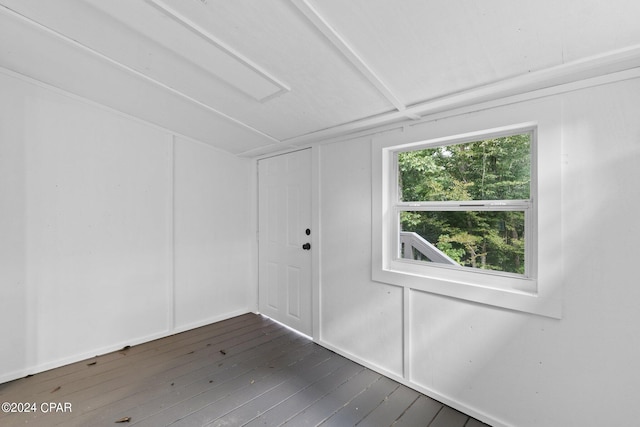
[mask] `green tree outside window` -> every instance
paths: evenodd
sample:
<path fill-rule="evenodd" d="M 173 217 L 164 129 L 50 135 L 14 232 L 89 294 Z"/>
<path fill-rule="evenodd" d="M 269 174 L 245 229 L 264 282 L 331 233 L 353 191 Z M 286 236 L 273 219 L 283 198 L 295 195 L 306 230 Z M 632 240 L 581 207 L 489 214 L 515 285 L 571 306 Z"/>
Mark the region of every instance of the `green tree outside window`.
<path fill-rule="evenodd" d="M 400 212 L 400 231 L 415 232 L 461 265 L 476 268 L 523 274 L 525 269 L 525 212 L 521 209 L 496 209 L 476 208 L 486 201 L 486 205 L 499 206 L 499 201 L 531 200 L 531 132 L 494 138 L 398 153 L 398 189 L 400 202 L 471 202 L 468 208 L 462 203 L 460 208 L 452 210 L 433 208 L 414 210 L 407 208 Z M 421 259 L 421 255 L 417 253 L 414 259 Z"/>

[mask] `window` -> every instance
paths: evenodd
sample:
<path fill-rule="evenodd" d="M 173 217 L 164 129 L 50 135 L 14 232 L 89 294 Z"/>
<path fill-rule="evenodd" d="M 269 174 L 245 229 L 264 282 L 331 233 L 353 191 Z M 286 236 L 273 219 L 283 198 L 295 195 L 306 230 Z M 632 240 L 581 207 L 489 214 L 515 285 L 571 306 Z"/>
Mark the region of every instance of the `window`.
<path fill-rule="evenodd" d="M 532 151 L 535 146 L 535 129 L 525 129 L 505 135 L 483 135 L 470 140 L 455 140 L 404 148 L 393 153 L 394 167 L 397 178 L 393 199 L 393 208 L 397 238 L 393 239 L 395 259 L 407 262 L 429 263 L 435 267 L 481 270 L 486 273 L 532 277 L 532 248 L 535 238 L 532 219 L 535 214 L 532 195 Z"/>
<path fill-rule="evenodd" d="M 409 302 L 413 291 L 426 292 L 499 307 L 557 318 L 561 317 L 562 303 L 561 126 L 561 104 L 550 100 L 513 105 L 422 123 L 375 135 L 372 139 L 372 280 L 403 287 Z"/>

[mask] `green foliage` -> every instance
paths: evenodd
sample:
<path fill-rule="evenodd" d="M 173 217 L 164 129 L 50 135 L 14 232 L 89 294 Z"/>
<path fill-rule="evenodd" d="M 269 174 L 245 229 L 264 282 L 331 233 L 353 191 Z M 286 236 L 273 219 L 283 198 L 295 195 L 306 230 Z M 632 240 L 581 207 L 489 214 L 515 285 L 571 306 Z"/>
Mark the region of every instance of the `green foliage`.
<path fill-rule="evenodd" d="M 530 198 L 530 163 L 531 135 L 528 133 L 402 153 L 398 153 L 400 201 L 458 201 L 525 200 Z M 462 265 L 523 274 L 524 270 L 524 211 L 446 211 L 401 212 L 401 230 L 416 232 Z"/>

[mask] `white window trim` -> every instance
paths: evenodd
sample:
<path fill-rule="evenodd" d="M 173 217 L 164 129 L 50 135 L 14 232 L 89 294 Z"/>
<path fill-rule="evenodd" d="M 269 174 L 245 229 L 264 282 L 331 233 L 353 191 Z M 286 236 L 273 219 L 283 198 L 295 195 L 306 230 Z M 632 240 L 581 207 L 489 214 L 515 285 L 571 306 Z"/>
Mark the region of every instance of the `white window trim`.
<path fill-rule="evenodd" d="M 561 281 L 561 210 L 560 201 L 561 156 L 560 106 L 557 101 L 545 100 L 538 102 L 502 107 L 407 128 L 400 132 L 390 132 L 374 137 L 372 156 L 372 280 L 494 306 L 557 318 L 562 315 Z M 397 224 L 394 204 L 397 179 L 395 168 L 394 153 L 413 146 L 438 145 L 465 140 L 481 139 L 485 136 L 536 128 L 536 145 L 532 151 L 532 196 L 536 202 L 530 218 L 534 223 L 530 227 L 536 234 L 533 245 L 528 248 L 531 252 L 529 269 L 533 274 L 527 277 L 464 269 L 458 269 L 397 260 Z M 539 177 L 534 184 L 534 176 Z"/>

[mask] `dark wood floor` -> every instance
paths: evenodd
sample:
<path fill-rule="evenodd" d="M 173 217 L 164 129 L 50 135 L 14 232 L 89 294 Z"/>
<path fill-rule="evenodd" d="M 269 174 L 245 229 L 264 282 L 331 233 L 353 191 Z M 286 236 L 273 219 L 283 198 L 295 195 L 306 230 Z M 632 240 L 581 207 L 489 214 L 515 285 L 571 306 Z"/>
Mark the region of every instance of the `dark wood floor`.
<path fill-rule="evenodd" d="M 0 402 L 28 403 L 27 409 L 36 410 L 29 413 L 0 413 L 1 426 L 112 426 L 117 425 L 156 426 L 313 426 L 387 426 L 480 427 L 482 423 L 338 355 L 261 316 L 247 314 L 221 322 L 0 385 Z"/>

